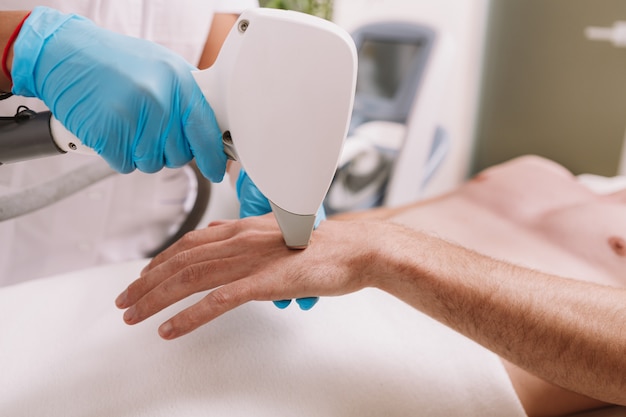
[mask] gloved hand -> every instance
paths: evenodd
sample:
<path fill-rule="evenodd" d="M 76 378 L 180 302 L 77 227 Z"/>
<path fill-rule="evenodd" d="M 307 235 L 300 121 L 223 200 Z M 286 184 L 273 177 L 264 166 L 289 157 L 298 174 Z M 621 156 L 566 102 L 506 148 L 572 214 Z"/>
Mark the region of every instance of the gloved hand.
<path fill-rule="evenodd" d="M 237 196 L 240 203 L 240 218 L 262 215 L 271 212 L 271 207 L 268 200 L 258 189 L 242 167 L 239 173 L 236 185 Z M 302 310 L 309 310 L 316 304 L 319 298 L 317 297 L 296 298 L 296 302 Z M 326 218 L 324 207 L 322 204 L 316 214 L 316 218 L 314 227 L 318 226 L 320 222 Z M 287 307 L 291 302 L 291 300 L 281 300 L 273 302 L 277 307 L 283 309 Z"/>
<path fill-rule="evenodd" d="M 26 20 L 15 42 L 12 72 L 14 94 L 40 98 L 63 125 L 86 145 L 94 149 L 116 170 L 125 173 L 138 169 L 145 172 L 154 172 L 164 167 L 180 167 L 196 156 L 197 165 L 205 176 L 213 181 L 220 181 L 224 174 L 226 161 L 219 129 L 212 110 L 190 74 L 195 68 L 175 53 L 152 42 L 118 34 L 99 27 L 89 20 L 79 16 L 61 13 L 50 8 L 36 7 Z"/>

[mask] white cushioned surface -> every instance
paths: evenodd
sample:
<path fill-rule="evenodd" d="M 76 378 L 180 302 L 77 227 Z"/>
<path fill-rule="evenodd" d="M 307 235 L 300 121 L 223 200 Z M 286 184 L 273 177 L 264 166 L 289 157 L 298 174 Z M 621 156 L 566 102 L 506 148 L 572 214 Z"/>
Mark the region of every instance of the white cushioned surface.
<path fill-rule="evenodd" d="M 135 278 L 145 261 L 96 268 L 0 288 L 0 416 L 203 416 L 210 415 L 245 416 L 429 416 L 525 416 L 499 359 L 490 352 L 382 292 L 367 290 L 344 297 L 323 298 L 311 311 L 303 312 L 293 305 L 281 311 L 268 302 L 253 302 L 233 311 L 189 335 L 174 341 L 164 341 L 157 336 L 157 325 L 193 300 L 185 300 L 137 326 L 125 326 L 113 299 Z"/>

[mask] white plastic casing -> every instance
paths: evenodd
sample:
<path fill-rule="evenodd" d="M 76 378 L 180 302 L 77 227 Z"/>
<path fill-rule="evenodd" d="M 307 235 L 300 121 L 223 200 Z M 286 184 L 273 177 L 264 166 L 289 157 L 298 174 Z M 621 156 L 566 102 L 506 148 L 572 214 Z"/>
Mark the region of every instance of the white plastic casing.
<path fill-rule="evenodd" d="M 50 130 L 52 137 L 58 148 L 66 152 L 78 153 L 88 155 L 97 155 L 93 149 L 85 145 L 75 136 L 60 123 L 55 117 L 50 117 Z"/>
<path fill-rule="evenodd" d="M 316 214 L 327 192 L 335 172 L 351 116 L 356 82 L 357 57 L 354 43 L 349 34 L 333 23 L 316 17 L 292 11 L 259 8 L 244 11 L 227 37 L 214 65 L 206 70 L 195 72 L 194 77 L 214 111 L 220 128 L 223 132 L 230 131 L 237 158 L 260 191 L 270 200 L 288 247 L 302 247 L 308 244 Z M 285 216 L 294 218 L 282 221 Z"/>

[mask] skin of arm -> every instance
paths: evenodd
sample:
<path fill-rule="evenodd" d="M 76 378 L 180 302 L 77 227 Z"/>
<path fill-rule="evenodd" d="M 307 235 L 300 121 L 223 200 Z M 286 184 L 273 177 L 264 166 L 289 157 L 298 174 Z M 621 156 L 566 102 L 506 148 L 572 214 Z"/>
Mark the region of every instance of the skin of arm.
<path fill-rule="evenodd" d="M 229 33 L 231 28 L 236 22 L 239 16 L 238 14 L 218 13 L 214 15 L 207 39 L 200 59 L 198 65 L 198 69 L 206 69 L 213 65 L 225 40 Z M 240 165 L 229 160 L 226 169 L 232 186 L 235 187 L 236 179 L 239 171 Z"/>
<path fill-rule="evenodd" d="M 544 417 L 569 415 L 576 412 L 604 407 L 610 404 L 563 388 L 538 377 L 508 361 L 503 359 L 503 363 L 509 375 L 522 404 L 529 417 Z M 394 208 L 384 207 L 356 212 L 341 213 L 333 217 L 334 220 L 366 220 L 377 219 L 381 220 L 388 219 L 425 204 L 430 205 L 430 201 L 422 201 Z M 446 199 L 445 195 L 432 200 Z"/>
<path fill-rule="evenodd" d="M 626 335 L 621 324 L 626 317 L 626 290 L 578 281 L 546 274 L 501 262 L 429 236 L 423 236 L 419 243 L 410 238 L 405 243 L 424 247 L 419 253 L 428 255 L 422 259 L 411 259 L 409 254 L 387 254 L 383 263 L 394 265 L 389 279 L 380 280 L 375 285 L 471 338 L 498 354 L 503 358 L 555 385 L 610 403 L 626 404 L 626 383 L 624 349 L 626 345 Z"/>
<path fill-rule="evenodd" d="M 0 51 L 4 51 L 7 43 L 11 35 L 20 22 L 21 22 L 29 11 L 0 11 Z M 11 82 L 2 71 L 0 74 L 0 91 L 10 92 L 11 88 Z M 7 67 L 10 71 L 13 58 L 13 49 L 11 45 L 7 58 Z"/>
<path fill-rule="evenodd" d="M 205 69 L 211 66 L 215 61 L 223 43 L 230 30 L 238 18 L 238 14 L 230 14 L 218 13 L 214 15 L 209 33 L 203 51 L 202 55 L 198 64 L 198 69 Z"/>
<path fill-rule="evenodd" d="M 141 274 L 116 301 L 118 307 L 127 309 L 123 319 L 130 324 L 138 323 L 177 301 L 197 292 L 211 290 L 200 302 L 176 315 L 159 328 L 162 338 L 171 339 L 187 333 L 238 306 L 253 300 L 265 301 L 311 296 L 337 296 L 369 287 L 380 288 L 483 345 L 508 361 L 558 386 L 610 403 L 626 405 L 626 359 L 624 352 L 626 337 L 623 324 L 626 319 L 626 290 L 549 275 L 496 260 L 438 238 L 388 222 L 378 221 L 326 221 L 315 231 L 311 245 L 305 251 L 291 251 L 285 247 L 272 215 L 235 221 L 216 222 L 206 229 L 192 232 L 154 259 Z"/>

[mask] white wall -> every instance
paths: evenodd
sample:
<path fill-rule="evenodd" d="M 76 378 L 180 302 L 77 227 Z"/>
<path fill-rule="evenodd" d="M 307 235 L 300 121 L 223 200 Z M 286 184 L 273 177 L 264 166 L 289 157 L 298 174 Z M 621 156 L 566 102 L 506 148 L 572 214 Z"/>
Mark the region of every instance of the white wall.
<path fill-rule="evenodd" d="M 334 0 L 334 21 L 342 27 L 349 31 L 367 22 L 378 20 L 407 20 L 429 25 L 436 29 L 444 31 L 453 39 L 456 53 L 455 63 L 450 80 L 444 93 L 442 121 L 450 136 L 453 143 L 452 150 L 445 163 L 427 191 L 429 195 L 447 191 L 465 179 L 469 168 L 471 156 L 480 88 L 481 69 L 484 47 L 484 39 L 490 0 Z"/>

